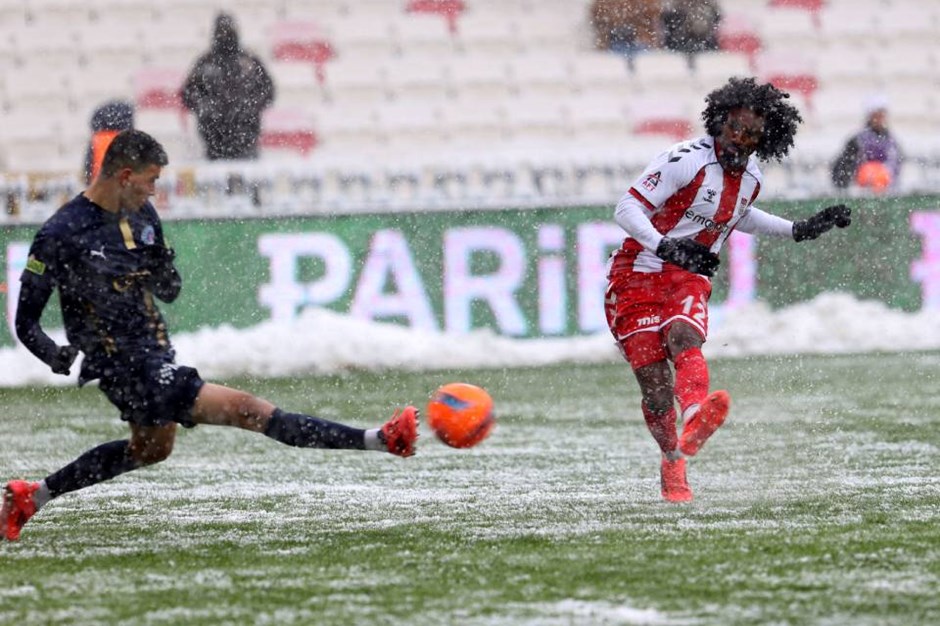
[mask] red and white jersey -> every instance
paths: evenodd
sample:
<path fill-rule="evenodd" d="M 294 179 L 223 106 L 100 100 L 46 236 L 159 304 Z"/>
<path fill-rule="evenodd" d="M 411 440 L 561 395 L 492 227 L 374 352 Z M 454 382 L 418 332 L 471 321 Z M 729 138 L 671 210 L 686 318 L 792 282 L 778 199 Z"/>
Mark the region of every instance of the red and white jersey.
<path fill-rule="evenodd" d="M 760 232 L 782 235 L 792 232 L 792 222 L 765 213 L 752 206 L 760 191 L 762 178 L 755 156 L 751 156 L 744 171 L 739 174 L 728 174 L 717 160 L 713 138 L 706 136 L 678 143 L 655 158 L 618 203 L 615 219 L 628 234 L 621 247 L 612 255 L 610 274 L 628 271 L 655 273 L 680 269 L 655 256 L 655 250 L 663 237 L 693 239 L 707 246 L 716 254 L 736 226 L 745 232 Z"/>

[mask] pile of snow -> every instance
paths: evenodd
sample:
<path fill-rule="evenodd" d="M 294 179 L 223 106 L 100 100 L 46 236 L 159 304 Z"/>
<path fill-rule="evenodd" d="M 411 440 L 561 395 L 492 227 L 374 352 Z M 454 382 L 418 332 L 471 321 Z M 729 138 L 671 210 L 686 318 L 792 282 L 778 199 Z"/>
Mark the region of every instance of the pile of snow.
<path fill-rule="evenodd" d="M 244 330 L 223 326 L 173 336 L 179 363 L 195 366 L 205 378 L 216 379 L 237 376 L 271 377 L 298 374 L 328 374 L 351 369 L 415 371 L 454 368 L 488 368 L 573 363 L 615 362 L 621 359 L 609 333 L 573 338 L 509 339 L 484 330 L 460 336 L 412 330 L 398 325 L 368 322 L 320 309 L 310 309 L 291 322 L 266 322 Z M 830 293 L 776 312 L 759 302 L 730 311 L 712 310 L 711 333 L 704 350 L 708 358 L 774 354 L 821 354 L 940 349 L 940 316 L 928 311 L 908 313 L 892 309 L 877 301 L 860 301 L 850 295 Z M 75 370 L 70 377 L 56 376 L 21 346 L 0 350 L 0 387 L 33 384 L 63 384 L 75 381 Z"/>

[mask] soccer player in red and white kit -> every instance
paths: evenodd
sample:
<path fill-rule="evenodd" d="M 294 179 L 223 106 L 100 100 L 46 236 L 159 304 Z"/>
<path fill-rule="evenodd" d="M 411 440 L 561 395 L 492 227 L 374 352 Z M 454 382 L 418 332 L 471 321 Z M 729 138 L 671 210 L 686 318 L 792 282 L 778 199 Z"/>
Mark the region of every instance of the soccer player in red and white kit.
<path fill-rule="evenodd" d="M 835 227 L 849 226 L 851 210 L 843 205 L 826 207 L 808 219 L 792 222 L 754 207 L 763 181 L 757 160 L 781 159 L 789 152 L 801 115 L 787 100 L 789 95 L 769 84 L 758 84 L 754 78 L 731 78 L 725 85 L 708 94 L 702 117 L 708 135 L 676 144 L 655 158 L 619 201 L 614 219 L 628 235 L 610 259 L 605 307 L 608 324 L 640 386 L 644 420 L 662 452 L 661 485 L 663 499 L 673 502 L 691 501 L 693 495 L 686 478 L 686 458 L 695 455 L 724 421 L 731 403 L 727 391 L 709 392 L 709 371 L 701 350 L 707 335 L 711 278 L 719 264 L 718 251 L 734 229 L 747 233 L 791 237 L 796 241 L 811 240 Z M 683 426 L 679 434 L 675 402 L 679 405 Z"/>

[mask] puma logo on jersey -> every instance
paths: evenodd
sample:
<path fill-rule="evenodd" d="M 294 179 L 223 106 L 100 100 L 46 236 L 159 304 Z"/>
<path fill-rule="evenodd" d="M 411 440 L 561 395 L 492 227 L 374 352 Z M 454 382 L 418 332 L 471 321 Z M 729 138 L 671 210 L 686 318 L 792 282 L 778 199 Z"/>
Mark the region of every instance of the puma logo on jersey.
<path fill-rule="evenodd" d="M 101 259 L 106 260 L 106 256 L 104 252 L 104 244 L 97 250 L 89 250 L 89 256 L 92 258 L 96 257 L 100 257 Z"/>

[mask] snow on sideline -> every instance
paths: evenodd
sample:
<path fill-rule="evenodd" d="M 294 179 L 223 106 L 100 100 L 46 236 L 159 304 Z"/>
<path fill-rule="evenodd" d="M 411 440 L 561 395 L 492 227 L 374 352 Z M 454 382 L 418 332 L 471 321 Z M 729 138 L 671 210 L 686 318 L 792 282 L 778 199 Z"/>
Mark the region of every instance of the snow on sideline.
<path fill-rule="evenodd" d="M 616 362 L 621 358 L 608 332 L 575 338 L 509 339 L 487 330 L 458 335 L 413 330 L 397 325 L 363 321 L 322 309 L 310 309 L 291 322 L 266 322 L 244 330 L 223 326 L 173 335 L 179 363 L 195 366 L 206 379 L 246 376 L 272 377 L 299 374 L 330 374 L 352 369 L 416 371 L 455 368 L 465 369 L 576 363 Z M 806 302 L 775 311 L 760 302 L 731 311 L 712 310 L 710 338 L 704 349 L 707 357 L 736 357 L 772 354 L 831 354 L 940 349 L 940 316 L 933 312 L 904 313 L 876 301 L 861 301 L 848 294 L 826 293 Z M 0 387 L 75 383 L 77 366 L 70 377 L 57 376 L 21 346 L 0 349 Z"/>

